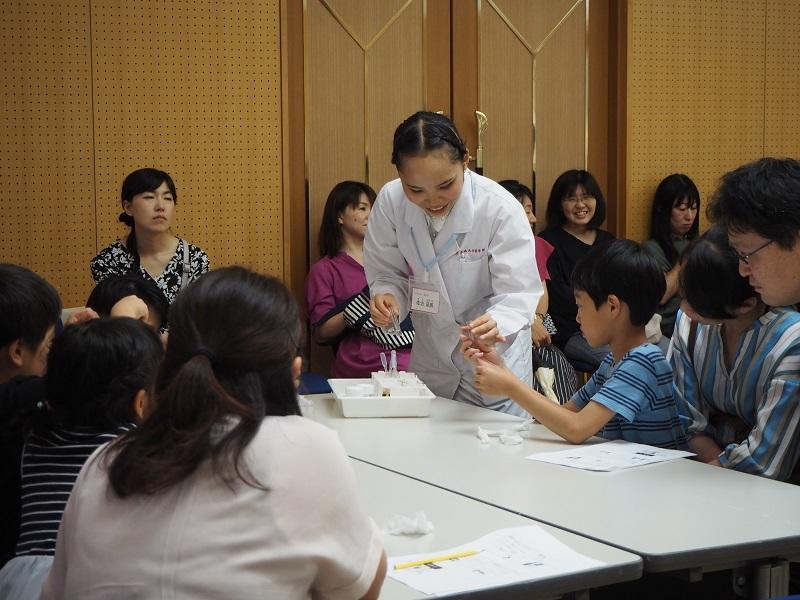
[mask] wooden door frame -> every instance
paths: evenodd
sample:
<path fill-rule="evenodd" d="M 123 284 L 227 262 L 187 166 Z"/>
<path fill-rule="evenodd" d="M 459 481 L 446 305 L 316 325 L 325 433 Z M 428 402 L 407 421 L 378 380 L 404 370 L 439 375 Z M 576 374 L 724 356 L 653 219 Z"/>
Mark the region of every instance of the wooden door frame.
<path fill-rule="evenodd" d="M 304 66 L 303 3 L 295 0 L 281 0 L 281 64 L 282 108 L 283 212 L 284 242 L 284 281 L 293 293 L 300 304 L 304 307 L 304 293 L 305 281 L 308 270 L 308 201 L 305 177 Z"/>

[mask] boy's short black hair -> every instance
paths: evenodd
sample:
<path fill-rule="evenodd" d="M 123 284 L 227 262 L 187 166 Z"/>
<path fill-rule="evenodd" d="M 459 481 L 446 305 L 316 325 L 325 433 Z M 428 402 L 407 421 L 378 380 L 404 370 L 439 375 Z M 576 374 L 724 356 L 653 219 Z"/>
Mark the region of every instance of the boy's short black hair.
<path fill-rule="evenodd" d="M 50 328 L 58 322 L 62 306 L 56 289 L 40 276 L 26 268 L 10 264 L 0 264 L 0 347 L 4 347 L 16 340 L 20 340 L 29 348 L 35 349 L 39 346 Z"/>
<path fill-rule="evenodd" d="M 729 245 L 726 228 L 717 224 L 691 243 L 683 253 L 680 280 L 681 295 L 696 313 L 708 319 L 730 319 L 735 318 L 728 309 L 742 306 L 748 299 L 756 297 L 757 293 L 748 282 L 748 278 L 741 276 L 739 272 L 739 259 Z"/>
<path fill-rule="evenodd" d="M 159 317 L 159 327 L 163 328 L 167 327 L 169 304 L 165 296 L 154 282 L 146 280 L 134 273 L 106 279 L 99 283 L 93 290 L 87 300 L 86 305 L 96 311 L 101 317 L 109 316 L 113 306 L 122 299 L 129 296 L 135 296 L 139 298 L 148 306 L 148 310 Z"/>
<path fill-rule="evenodd" d="M 48 366 L 45 378 L 48 402 L 52 412 L 45 418 L 52 419 L 51 427 L 106 429 L 135 421 L 133 401 L 138 390 L 152 391 L 156 374 L 164 352 L 160 338 L 154 330 L 143 322 L 128 318 L 103 318 L 69 326 L 56 338 L 48 356 Z"/>
<path fill-rule="evenodd" d="M 654 258 L 639 243 L 629 240 L 617 240 L 606 246 L 593 248 L 582 258 L 576 264 L 572 274 L 572 286 L 575 291 L 583 291 L 589 295 L 598 309 L 612 293 L 628 306 L 631 323 L 635 327 L 643 326 L 649 321 L 655 312 L 666 290 L 666 280 L 663 272 Z"/>
<path fill-rule="evenodd" d="M 794 248 L 800 229 L 800 161 L 792 159 L 762 158 L 724 174 L 708 208 L 709 217 L 732 232 L 743 233 L 752 232 L 768 240 L 773 240 L 786 249 Z"/>

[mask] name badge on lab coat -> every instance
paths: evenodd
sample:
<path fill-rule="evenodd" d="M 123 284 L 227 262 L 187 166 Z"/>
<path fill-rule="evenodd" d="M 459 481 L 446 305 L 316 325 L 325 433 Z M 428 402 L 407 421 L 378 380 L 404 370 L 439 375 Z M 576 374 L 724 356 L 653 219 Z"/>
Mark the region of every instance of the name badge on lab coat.
<path fill-rule="evenodd" d="M 410 299 L 410 310 L 414 312 L 433 314 L 438 314 L 440 301 L 440 293 L 434 284 L 410 277 L 409 280 L 410 291 L 409 295 Z"/>

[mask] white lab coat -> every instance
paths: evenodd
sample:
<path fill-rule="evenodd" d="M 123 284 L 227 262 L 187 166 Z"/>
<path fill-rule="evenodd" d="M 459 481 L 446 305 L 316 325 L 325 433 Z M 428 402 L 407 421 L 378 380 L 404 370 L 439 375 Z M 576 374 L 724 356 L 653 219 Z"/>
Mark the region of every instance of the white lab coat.
<path fill-rule="evenodd" d="M 488 312 L 508 342 L 499 348 L 508 367 L 527 384 L 533 384 L 530 328 L 537 304 L 543 292 L 535 261 L 534 239 L 526 216 L 520 203 L 496 182 L 466 170 L 463 188 L 442 229 L 432 243 L 424 211 L 406 198 L 399 179 L 387 183 L 379 193 L 369 218 L 364 251 L 365 270 L 371 294 L 392 293 L 399 303 L 401 318 L 407 314 L 409 305 L 409 273 L 421 279 L 425 272 L 424 263 L 431 263 L 428 280 L 439 289 L 441 300 L 438 314 L 411 313 L 415 331 L 410 367 L 436 395 L 525 416 L 522 409 L 506 398 L 483 396 L 474 387 L 474 374 L 471 364 L 460 353 L 459 327 Z M 434 263 L 434 255 L 449 243 L 449 249 Z"/>

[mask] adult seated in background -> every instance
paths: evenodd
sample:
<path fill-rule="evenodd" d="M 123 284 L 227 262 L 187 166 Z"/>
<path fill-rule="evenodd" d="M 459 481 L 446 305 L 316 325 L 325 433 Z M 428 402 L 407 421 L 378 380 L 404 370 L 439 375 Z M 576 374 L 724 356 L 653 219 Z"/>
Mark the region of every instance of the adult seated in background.
<path fill-rule="evenodd" d="M 59 523 L 74 483 L 84 463 L 96 448 L 126 432 L 142 418 L 163 352 L 159 337 L 151 327 L 129 318 L 91 320 L 82 324 L 68 326 L 55 340 L 49 354 L 45 379 L 48 411 L 39 415 L 25 443 L 22 458 L 22 478 L 21 519 L 15 557 L 0 571 L 0 597 L 19 600 L 38 600 L 44 579 L 52 563 Z"/>
<path fill-rule="evenodd" d="M 603 194 L 595 178 L 586 170 L 570 170 L 561 174 L 553 184 L 549 198 L 546 213 L 547 224 L 540 236 L 553 246 L 554 250 L 547 264 L 550 277 L 548 284 L 550 298 L 549 309 L 557 330 L 552 341 L 562 350 L 569 360 L 586 364 L 595 370 L 609 352 L 608 345 L 594 348 L 587 343 L 576 321 L 577 308 L 571 281 L 572 272 L 577 262 L 593 248 L 608 246 L 615 237 L 600 227 L 605 218 L 606 204 Z"/>
<path fill-rule="evenodd" d="M 681 297 L 679 291 L 680 256 L 690 242 L 698 236 L 700 199 L 697 187 L 687 175 L 675 173 L 668 176 L 659 183 L 654 196 L 651 213 L 650 230 L 651 239 L 644 242 L 643 246 L 658 262 L 665 273 L 667 290 L 661 300 L 658 311 L 661 316 L 661 330 L 667 344 L 673 332 L 676 315 L 681 303 Z"/>
<path fill-rule="evenodd" d="M 301 416 L 294 385 L 301 371 L 300 345 L 304 335 L 299 308 L 290 292 L 278 281 L 234 266 L 209 273 L 176 297 L 170 316 L 170 337 L 147 417 L 140 425 L 90 456 L 75 484 L 60 525 L 53 565 L 43 587 L 42 598 L 86 598 L 101 592 L 104 597 L 175 598 L 377 598 L 386 572 L 379 531 L 361 509 L 353 469 L 334 431 Z"/>
<path fill-rule="evenodd" d="M 48 353 L 61 312 L 61 301 L 55 289 L 41 277 L 26 268 L 8 264 L 0 264 L 0 366 L 0 456 L 2 460 L 0 471 L 0 513 L 3 525 L 0 529 L 0 566 L 13 557 L 19 531 L 20 507 L 20 463 L 23 444 L 33 416 L 44 409 L 44 384 L 41 376 L 45 373 Z"/>
<path fill-rule="evenodd" d="M 551 337 L 557 330 L 549 312 L 549 299 L 547 282 L 550 278 L 546 263 L 553 252 L 553 246 L 535 234 L 536 216 L 532 190 L 517 180 L 504 180 L 497 182 L 512 194 L 522 205 L 534 235 L 535 249 L 535 262 L 543 287 L 543 295 L 539 301 L 531 328 L 532 351 L 534 366 L 534 374 L 533 389 L 541 393 L 546 393 L 537 375 L 538 368 L 551 368 L 554 372 L 553 390 L 562 405 L 566 403 L 577 390 L 577 379 L 575 371 L 559 348 L 553 345 Z"/>
<path fill-rule="evenodd" d="M 766 306 L 757 293 L 739 273 L 739 259 L 729 246 L 725 229 L 717 225 L 692 243 L 684 253 L 680 278 L 683 300 L 668 354 L 673 369 L 675 396 L 686 422 L 690 448 L 702 462 L 785 481 L 798 482 L 798 458 L 800 454 L 800 315 L 792 308 Z"/>
<path fill-rule="evenodd" d="M 134 274 L 113 277 L 107 278 L 95 286 L 86 303 L 87 308 L 93 309 L 99 316 L 104 317 L 128 316 L 145 322 L 157 331 L 167 329 L 169 305 L 165 296 L 152 280 L 142 278 Z"/>
<path fill-rule="evenodd" d="M 177 199 L 175 184 L 168 173 L 151 168 L 144 168 L 130 173 L 123 182 L 121 193 L 122 212 L 118 219 L 130 228 L 130 232 L 125 241 L 117 240 L 102 250 L 90 263 L 93 280 L 98 283 L 109 277 L 132 273 L 155 283 L 161 290 L 169 302 L 173 302 L 178 292 L 209 269 L 209 259 L 205 252 L 173 234 L 172 227 Z"/>
<path fill-rule="evenodd" d="M 383 370 L 380 354 L 396 348 L 397 352 L 398 369 L 407 371 L 414 332 L 409 317 L 402 323 L 402 333 L 389 333 L 377 327 L 371 319 L 369 308 L 369 293 L 364 268 L 364 243 L 369 215 L 376 196 L 375 190 L 363 182 L 344 181 L 335 185 L 327 198 L 318 237 L 321 259 L 311 266 L 306 282 L 306 310 L 311 324 L 313 339 L 318 343 L 334 346 L 335 357 L 331 369 L 331 377 L 357 378 L 370 377 L 371 372 Z"/>
<path fill-rule="evenodd" d="M 800 160 L 765 158 L 738 168 L 724 175 L 709 208 L 709 216 L 727 229 L 730 243 L 740 258 L 739 271 L 760 294 L 763 301 L 770 306 L 793 305 L 800 303 L 800 205 Z"/>

